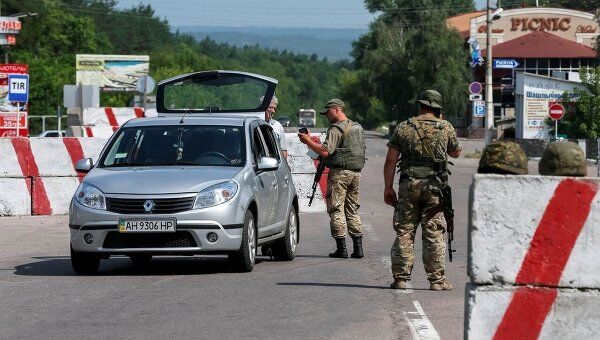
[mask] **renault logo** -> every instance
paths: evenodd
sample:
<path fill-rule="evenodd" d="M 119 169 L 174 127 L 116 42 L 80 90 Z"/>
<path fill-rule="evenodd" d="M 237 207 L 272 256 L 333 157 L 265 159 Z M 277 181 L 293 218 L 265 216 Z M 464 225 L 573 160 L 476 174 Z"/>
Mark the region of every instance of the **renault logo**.
<path fill-rule="evenodd" d="M 153 200 L 146 200 L 143 205 L 144 208 L 146 213 L 150 213 L 154 210 L 155 206 L 155 204 Z"/>

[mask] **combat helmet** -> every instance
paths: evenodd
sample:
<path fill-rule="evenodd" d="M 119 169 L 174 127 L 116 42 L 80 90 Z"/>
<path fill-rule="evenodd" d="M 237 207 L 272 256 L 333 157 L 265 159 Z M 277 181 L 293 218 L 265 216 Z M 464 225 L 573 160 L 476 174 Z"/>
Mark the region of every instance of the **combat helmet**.
<path fill-rule="evenodd" d="M 523 175 L 528 174 L 528 159 L 522 148 L 516 143 L 509 141 L 497 141 L 490 144 L 484 148 L 478 167 L 478 173 L 512 174 L 519 175 Z"/>
<path fill-rule="evenodd" d="M 559 141 L 550 144 L 546 147 L 539 164 L 539 172 L 541 175 L 560 176 L 587 176 L 587 161 L 582 149 L 580 148 L 578 144 L 570 141 Z"/>

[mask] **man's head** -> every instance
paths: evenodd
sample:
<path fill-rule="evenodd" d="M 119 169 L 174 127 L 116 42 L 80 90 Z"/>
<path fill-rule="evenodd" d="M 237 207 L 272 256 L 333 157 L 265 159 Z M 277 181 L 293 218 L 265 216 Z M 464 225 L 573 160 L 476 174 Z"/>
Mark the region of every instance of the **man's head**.
<path fill-rule="evenodd" d="M 490 144 L 484 148 L 479 164 L 478 173 L 510 174 L 519 175 L 523 175 L 528 174 L 528 159 L 522 148 L 516 143 L 508 141 L 497 141 Z"/>
<path fill-rule="evenodd" d="M 418 98 L 416 102 L 419 103 L 420 109 L 420 114 L 431 112 L 438 116 L 442 113 L 443 109 L 442 104 L 443 100 L 441 95 L 438 91 L 429 89 L 420 93 Z"/>
<path fill-rule="evenodd" d="M 577 143 L 569 141 L 559 141 L 550 144 L 546 147 L 539 164 L 539 172 L 541 175 L 560 176 L 587 176 L 587 161 L 584 153 Z"/>
<path fill-rule="evenodd" d="M 334 123 L 339 121 L 345 119 L 345 105 L 342 100 L 337 98 L 333 98 L 328 101 L 320 112 L 320 114 L 327 116 L 329 123 Z"/>
<path fill-rule="evenodd" d="M 270 103 L 270 104 L 265 112 L 265 121 L 269 122 L 272 117 L 274 116 L 276 111 L 277 111 L 278 101 L 277 97 L 274 95 Z M 261 97 L 261 104 L 264 99 L 264 97 Z"/>

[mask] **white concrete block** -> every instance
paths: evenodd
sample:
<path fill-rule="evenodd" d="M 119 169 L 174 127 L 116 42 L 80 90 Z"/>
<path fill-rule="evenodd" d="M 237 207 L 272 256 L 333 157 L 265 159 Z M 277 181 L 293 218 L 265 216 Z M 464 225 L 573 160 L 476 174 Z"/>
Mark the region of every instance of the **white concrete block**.
<path fill-rule="evenodd" d="M 62 138 L 30 138 L 30 143 L 35 162 L 39 171 L 39 175 L 43 177 L 50 176 L 76 176 L 72 161 L 64 144 Z"/>
<path fill-rule="evenodd" d="M 84 153 L 84 158 L 92 158 L 95 164 L 98 161 L 100 152 L 109 139 L 107 138 L 103 138 L 99 137 L 97 138 L 79 138 L 80 144 Z"/>
<path fill-rule="evenodd" d="M 31 183 L 31 179 L 27 178 L 0 178 L 0 216 L 31 215 L 31 198 L 27 183 Z"/>
<path fill-rule="evenodd" d="M 310 213 L 325 212 L 326 208 L 322 193 L 320 187 L 317 187 L 314 200 L 310 208 L 308 205 L 309 200 L 308 196 L 312 194 L 312 187 L 314 176 L 307 174 L 293 174 L 292 179 L 298 196 L 299 206 L 299 212 L 306 212 Z"/>
<path fill-rule="evenodd" d="M 19 178 L 23 177 L 23 173 L 21 168 L 14 148 L 10 138 L 0 138 L 0 177 L 14 177 Z"/>
<path fill-rule="evenodd" d="M 44 177 L 43 180 L 44 185 L 52 210 L 52 215 L 57 215 L 68 214 L 70 202 L 79 184 L 79 181 L 77 177 Z"/>
<path fill-rule="evenodd" d="M 597 339 L 600 325 L 600 291 L 596 290 L 565 289 L 557 289 L 556 298 L 550 308 L 546 310 L 547 314 L 542 313 L 543 324 L 535 323 L 532 317 L 534 313 L 524 309 L 522 313 L 517 313 L 518 320 L 522 320 L 523 324 L 513 324 L 512 328 L 524 327 L 528 330 L 535 329 L 539 330 L 539 339 Z M 516 287 L 484 286 L 480 287 L 468 286 L 466 292 L 465 339 L 493 339 L 517 289 L 525 289 L 525 287 Z M 536 288 L 545 289 L 549 293 L 550 288 Z M 536 308 L 532 304 L 530 308 Z M 530 291 L 531 295 L 536 293 Z"/>
<path fill-rule="evenodd" d="M 473 282 L 486 284 L 499 283 L 514 283 L 523 263 L 525 256 L 532 246 L 532 241 L 537 228 L 557 187 L 566 177 L 476 175 L 471 189 L 470 220 L 469 274 Z M 600 195 L 595 195 L 591 203 L 591 209 L 564 268 L 557 286 L 579 288 L 600 288 L 600 264 L 597 260 L 600 256 Z M 543 239 L 533 246 L 537 249 L 545 249 L 550 252 L 561 252 L 564 245 Z M 584 178 L 594 186 L 600 186 L 600 180 L 595 178 Z M 565 216 L 573 216 L 578 211 L 564 211 Z M 574 191 L 572 199 L 576 201 L 581 199 Z M 573 210 L 580 210 L 579 205 Z"/>

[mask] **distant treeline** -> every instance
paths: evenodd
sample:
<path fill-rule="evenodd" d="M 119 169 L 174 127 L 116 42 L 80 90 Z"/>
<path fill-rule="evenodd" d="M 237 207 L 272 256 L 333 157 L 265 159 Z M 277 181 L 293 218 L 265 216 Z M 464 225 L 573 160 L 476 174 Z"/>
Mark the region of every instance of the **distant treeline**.
<path fill-rule="evenodd" d="M 62 85 L 75 83 L 75 54 L 150 54 L 150 74 L 158 81 L 183 73 L 216 69 L 240 70 L 262 74 L 279 79 L 277 94 L 280 103 L 278 114 L 296 122 L 298 109 L 320 107 L 330 98 L 338 95 L 338 81 L 341 70 L 349 67 L 347 62 L 331 63 L 314 55 L 302 55 L 281 51 L 264 49 L 256 46 L 239 48 L 206 39 L 198 41 L 188 34 L 173 33 L 167 21 L 160 19 L 150 5 L 140 5 L 127 9 L 118 9 L 116 0 L 3 0 L 2 15 L 35 12 L 38 16 L 21 18 L 23 28 L 17 39 L 17 46 L 9 48 L 9 62 L 28 64 L 30 69 L 30 115 L 54 115 L 58 106 L 62 106 Z M 127 93 L 113 94 L 102 93 L 101 106 L 128 106 L 133 96 Z M 325 124 L 322 116 L 318 124 Z"/>

